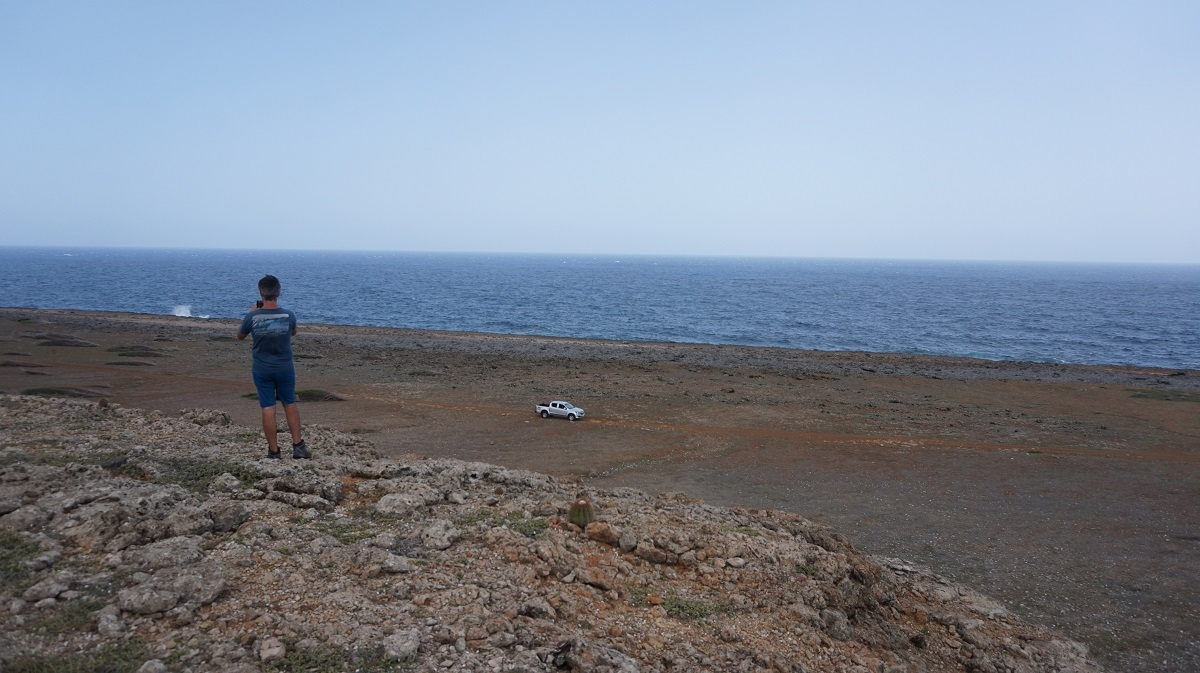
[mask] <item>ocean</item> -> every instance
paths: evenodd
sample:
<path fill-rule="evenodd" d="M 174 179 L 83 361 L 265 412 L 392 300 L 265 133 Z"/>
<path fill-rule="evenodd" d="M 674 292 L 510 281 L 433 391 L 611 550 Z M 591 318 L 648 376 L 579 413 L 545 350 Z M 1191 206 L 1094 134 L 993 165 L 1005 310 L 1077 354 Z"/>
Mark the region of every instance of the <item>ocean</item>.
<path fill-rule="evenodd" d="M 284 290 L 280 303 L 296 311 L 301 322 L 609 339 L 730 344 L 842 351 L 861 351 L 960 356 L 1004 360 L 1200 369 L 1200 265 L 1131 265 L 756 258 L 358 252 L 176 250 L 0 247 L 0 306 L 77 309 L 220 318 L 240 317 L 257 298 L 256 281 L 267 272 L 279 276 Z"/>

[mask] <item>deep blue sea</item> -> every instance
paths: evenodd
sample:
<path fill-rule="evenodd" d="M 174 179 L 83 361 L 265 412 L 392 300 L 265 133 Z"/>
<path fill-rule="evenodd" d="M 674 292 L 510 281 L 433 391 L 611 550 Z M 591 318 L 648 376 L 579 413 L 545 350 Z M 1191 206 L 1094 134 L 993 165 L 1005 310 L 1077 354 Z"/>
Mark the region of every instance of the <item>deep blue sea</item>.
<path fill-rule="evenodd" d="M 60 308 L 238 318 L 257 297 L 256 282 L 265 272 L 279 276 L 283 286 L 281 304 L 295 310 L 302 322 L 613 339 L 711 343 L 964 356 L 1001 360 L 1134 365 L 1200 369 L 1200 265 L 1138 265 L 559 255 L 32 248 L 0 247 L 0 306 Z"/>

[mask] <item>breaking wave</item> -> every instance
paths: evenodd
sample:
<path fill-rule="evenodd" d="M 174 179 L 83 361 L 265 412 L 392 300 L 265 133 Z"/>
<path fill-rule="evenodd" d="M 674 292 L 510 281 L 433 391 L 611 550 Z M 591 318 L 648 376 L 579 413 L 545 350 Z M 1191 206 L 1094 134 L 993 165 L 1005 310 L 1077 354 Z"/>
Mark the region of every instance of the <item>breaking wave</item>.
<path fill-rule="evenodd" d="M 197 317 L 206 319 L 210 316 L 207 315 L 193 316 L 191 309 L 191 305 L 176 305 L 173 309 L 172 314 L 179 317 Z"/>

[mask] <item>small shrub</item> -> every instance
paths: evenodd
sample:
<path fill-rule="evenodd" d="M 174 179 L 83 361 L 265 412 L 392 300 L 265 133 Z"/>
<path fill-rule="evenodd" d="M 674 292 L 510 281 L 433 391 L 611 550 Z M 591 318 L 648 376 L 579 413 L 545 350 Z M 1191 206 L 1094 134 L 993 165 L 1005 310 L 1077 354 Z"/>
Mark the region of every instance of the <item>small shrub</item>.
<path fill-rule="evenodd" d="M 472 526 L 480 522 L 486 522 L 488 526 L 495 527 L 504 526 L 514 531 L 531 538 L 535 538 L 543 532 L 548 526 L 548 520 L 543 517 L 527 517 L 521 512 L 511 512 L 503 516 L 485 509 L 480 509 L 454 517 L 453 522 L 456 526 L 465 527 Z"/>
<path fill-rule="evenodd" d="M 712 616 L 733 614 L 736 610 L 735 606 L 731 603 L 718 600 L 711 602 L 696 600 L 686 599 L 674 594 L 669 594 L 662 600 L 661 604 L 668 616 L 684 621 L 698 622 L 703 621 Z M 635 587 L 628 589 L 624 592 L 630 605 L 636 607 L 650 607 L 649 590 L 644 587 Z"/>
<path fill-rule="evenodd" d="M 81 599 L 60 603 L 55 613 L 34 624 L 34 628 L 48 635 L 57 635 L 86 629 L 92 620 L 92 616 L 105 606 L 104 602 L 93 599 Z"/>
<path fill-rule="evenodd" d="M 521 512 L 514 512 L 503 518 L 503 525 L 514 531 L 531 538 L 537 538 L 548 526 L 548 522 L 546 518 L 542 517 L 532 517 L 526 518 Z"/>
<path fill-rule="evenodd" d="M 51 386 L 52 387 L 39 387 L 26 389 L 21 392 L 25 395 L 47 397 L 85 398 L 92 397 L 100 397 L 101 393 L 94 391 L 79 388 Z"/>
<path fill-rule="evenodd" d="M 626 596 L 627 600 L 632 607 L 647 607 L 650 605 L 648 601 L 649 591 L 644 587 L 628 587 L 620 593 Z"/>
<path fill-rule="evenodd" d="M 24 561 L 35 559 L 40 553 L 39 546 L 16 532 L 0 529 L 0 594 L 6 594 L 24 587 L 34 575 L 23 566 Z"/>
<path fill-rule="evenodd" d="M 484 509 L 480 509 L 458 515 L 451 520 L 457 527 L 469 527 L 481 521 L 490 521 L 494 515 L 491 511 Z"/>
<path fill-rule="evenodd" d="M 703 621 L 712 616 L 720 614 L 732 614 L 735 610 L 734 606 L 730 603 L 719 601 L 711 603 L 703 601 L 685 599 L 675 595 L 669 595 L 665 600 L 663 606 L 669 616 L 684 621 Z"/>
<path fill-rule="evenodd" d="M 207 490 L 212 481 L 222 474 L 230 473 L 244 484 L 250 484 L 262 479 L 262 474 L 256 470 L 243 464 L 229 461 L 197 461 L 179 458 L 166 460 L 159 463 L 161 470 L 160 474 L 154 481 L 158 483 L 174 483 L 194 492 L 203 492 Z"/>
<path fill-rule="evenodd" d="M 344 401 L 344 398 L 330 392 L 319 389 L 302 389 L 296 391 L 296 397 L 298 401 L 307 402 L 331 402 Z"/>
<path fill-rule="evenodd" d="M 294 647 L 294 643 L 288 643 L 288 652 L 282 659 L 264 664 L 263 670 L 273 673 L 340 673 L 352 671 L 356 673 L 391 673 L 409 668 L 386 653 L 382 646 L 345 650 L 327 645 L 310 649 L 299 649 Z"/>
<path fill-rule="evenodd" d="M 311 526 L 314 530 L 333 537 L 344 544 L 351 544 L 377 536 L 379 531 L 373 522 L 366 521 L 359 519 L 353 519 L 349 521 L 326 521 L 318 520 L 313 522 Z"/>
<path fill-rule="evenodd" d="M 62 459 L 84 464 L 101 466 L 115 475 L 124 476 L 135 479 L 142 480 L 148 479 L 149 475 L 143 466 L 139 463 L 130 461 L 131 456 L 127 453 L 116 451 L 110 451 L 80 457 L 76 460 L 63 455 Z"/>
<path fill-rule="evenodd" d="M 139 640 L 132 640 L 123 642 L 105 645 L 92 652 L 74 653 L 69 657 L 49 655 L 26 656 L 18 658 L 5 667 L 6 673 L 134 673 L 151 657 L 145 643 Z"/>
<path fill-rule="evenodd" d="M 751 537 L 761 537 L 762 533 L 755 529 L 747 527 L 739 527 L 735 531 Z"/>

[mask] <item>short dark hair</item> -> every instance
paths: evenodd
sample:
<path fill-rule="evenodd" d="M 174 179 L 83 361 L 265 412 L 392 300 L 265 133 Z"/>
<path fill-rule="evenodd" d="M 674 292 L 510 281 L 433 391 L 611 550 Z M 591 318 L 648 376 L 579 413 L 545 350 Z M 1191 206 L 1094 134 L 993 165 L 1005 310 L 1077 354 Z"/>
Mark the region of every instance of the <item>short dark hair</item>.
<path fill-rule="evenodd" d="M 258 289 L 260 294 L 264 300 L 274 300 L 278 298 L 281 288 L 278 278 L 273 275 L 267 274 L 258 283 Z"/>

